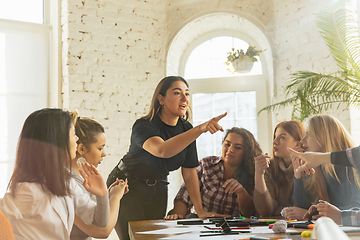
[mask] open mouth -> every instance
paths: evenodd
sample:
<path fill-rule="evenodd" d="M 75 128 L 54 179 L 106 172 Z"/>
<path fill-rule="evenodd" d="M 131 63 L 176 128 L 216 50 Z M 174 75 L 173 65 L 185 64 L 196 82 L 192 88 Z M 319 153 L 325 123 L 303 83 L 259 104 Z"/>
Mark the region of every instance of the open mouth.
<path fill-rule="evenodd" d="M 184 104 L 185 105 L 180 105 L 178 106 L 182 109 L 186 109 L 186 105 Z"/>

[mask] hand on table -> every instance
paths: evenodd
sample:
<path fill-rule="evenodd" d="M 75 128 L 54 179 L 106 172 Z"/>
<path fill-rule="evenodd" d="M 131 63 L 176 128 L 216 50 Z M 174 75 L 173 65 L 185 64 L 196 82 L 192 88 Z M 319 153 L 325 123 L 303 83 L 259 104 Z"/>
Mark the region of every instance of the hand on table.
<path fill-rule="evenodd" d="M 323 216 L 328 217 L 334 220 L 337 224 L 341 224 L 341 210 L 339 209 L 335 206 L 325 201 L 319 200 L 319 202 L 316 206 L 317 209 L 319 213 L 318 217 L 313 219 L 316 219 Z"/>
<path fill-rule="evenodd" d="M 305 209 L 297 207 L 290 207 L 285 209 L 285 215 L 287 219 L 292 220 L 304 220 L 304 216 L 307 211 L 307 209 Z"/>
<path fill-rule="evenodd" d="M 183 215 L 173 214 L 169 215 L 168 215 L 164 217 L 164 220 L 173 220 L 182 219 L 185 217 Z"/>

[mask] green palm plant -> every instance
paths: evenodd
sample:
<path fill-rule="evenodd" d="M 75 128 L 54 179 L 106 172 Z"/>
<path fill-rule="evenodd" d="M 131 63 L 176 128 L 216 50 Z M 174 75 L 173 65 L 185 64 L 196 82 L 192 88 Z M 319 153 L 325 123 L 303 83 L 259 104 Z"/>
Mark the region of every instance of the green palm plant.
<path fill-rule="evenodd" d="M 290 79 L 285 88 L 286 100 L 266 106 L 258 112 L 274 110 L 286 106 L 293 106 L 292 119 L 302 121 L 312 115 L 320 113 L 335 106 L 338 107 L 344 103 L 347 107 L 351 105 L 356 106 L 360 106 L 360 46 L 359 27 L 354 17 L 354 13 L 349 8 L 350 0 L 341 0 L 339 1 L 333 1 L 329 3 L 320 11 L 315 20 L 320 33 L 326 43 L 340 70 L 336 72 L 325 74 L 317 73 L 309 71 L 299 71 L 291 75 Z"/>

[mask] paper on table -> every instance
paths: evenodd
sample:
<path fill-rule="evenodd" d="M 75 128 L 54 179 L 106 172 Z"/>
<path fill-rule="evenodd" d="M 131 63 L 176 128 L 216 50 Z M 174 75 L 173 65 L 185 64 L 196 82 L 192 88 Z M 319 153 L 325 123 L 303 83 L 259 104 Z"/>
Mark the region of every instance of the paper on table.
<path fill-rule="evenodd" d="M 345 226 L 339 226 L 340 229 L 344 231 L 359 231 L 360 233 L 360 227 Z"/>
<path fill-rule="evenodd" d="M 256 227 L 251 227 L 251 233 L 257 233 L 255 234 L 266 233 L 274 233 L 274 231 L 267 226 L 258 226 Z M 293 232 L 298 232 L 299 230 L 286 229 L 287 234 L 288 233 Z"/>
<path fill-rule="evenodd" d="M 224 240 L 229 240 L 246 239 L 250 239 L 248 238 L 255 236 L 253 235 L 247 235 L 249 234 L 243 235 L 222 235 L 216 236 L 202 237 L 201 238 L 199 233 L 193 233 L 194 232 L 190 233 L 184 234 L 161 238 L 163 240 L 188 240 L 190 239 L 195 240 L 199 239 L 200 240 L 215 240 L 219 239 Z"/>
<path fill-rule="evenodd" d="M 185 227 L 181 227 L 177 228 L 176 227 L 172 228 L 168 228 L 155 230 L 140 232 L 136 232 L 136 234 L 178 234 L 182 233 L 191 232 L 193 231 L 193 229 Z"/>

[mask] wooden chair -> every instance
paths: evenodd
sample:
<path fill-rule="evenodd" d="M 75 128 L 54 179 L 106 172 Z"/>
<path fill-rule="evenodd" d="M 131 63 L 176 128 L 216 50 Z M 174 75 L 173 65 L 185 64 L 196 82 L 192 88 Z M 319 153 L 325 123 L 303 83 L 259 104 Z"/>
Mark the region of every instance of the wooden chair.
<path fill-rule="evenodd" d="M 14 236 L 12 227 L 9 220 L 7 218 L 1 211 L 0 214 L 0 239 L 3 240 L 14 240 Z"/>

